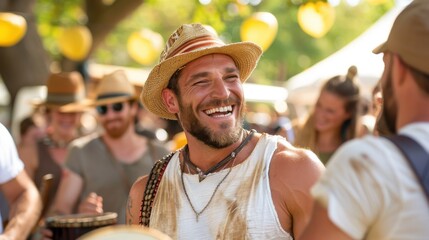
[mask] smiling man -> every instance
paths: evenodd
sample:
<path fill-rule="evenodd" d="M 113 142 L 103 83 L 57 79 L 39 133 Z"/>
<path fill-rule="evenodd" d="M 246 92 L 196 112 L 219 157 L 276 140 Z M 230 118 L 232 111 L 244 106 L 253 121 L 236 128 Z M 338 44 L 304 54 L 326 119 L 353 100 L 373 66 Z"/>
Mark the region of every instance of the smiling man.
<path fill-rule="evenodd" d="M 322 173 L 324 167 L 314 154 L 308 151 L 295 148 L 281 137 L 249 131 L 243 128 L 243 122 L 245 111 L 245 102 L 242 83 L 250 76 L 262 53 L 261 47 L 249 42 L 226 44 L 201 24 L 185 24 L 176 30 L 170 37 L 160 58 L 160 62 L 151 72 L 142 91 L 141 100 L 147 109 L 160 117 L 179 121 L 184 130 L 188 144 L 181 149 L 168 155 L 156 163 L 149 177 L 145 176 L 136 181 L 131 189 L 128 201 L 127 222 L 151 227 L 164 232 L 174 239 L 291 239 L 300 235 L 309 218 L 312 205 L 309 189 Z"/>

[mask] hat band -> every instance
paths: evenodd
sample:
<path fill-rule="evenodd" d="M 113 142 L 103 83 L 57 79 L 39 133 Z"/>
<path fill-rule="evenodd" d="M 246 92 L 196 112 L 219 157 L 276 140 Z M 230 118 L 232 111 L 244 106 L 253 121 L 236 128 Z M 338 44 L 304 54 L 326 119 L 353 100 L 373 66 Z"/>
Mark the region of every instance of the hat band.
<path fill-rule="evenodd" d="M 101 100 L 110 98 L 123 97 L 132 97 L 132 95 L 125 93 L 109 93 L 111 94 L 106 94 L 98 96 L 97 99 L 97 100 Z"/>
<path fill-rule="evenodd" d="M 46 100 L 46 103 L 53 104 L 67 104 L 71 103 L 78 102 L 82 101 L 84 98 L 84 94 L 80 92 L 81 93 L 71 94 L 58 94 L 48 93 Z"/>
<path fill-rule="evenodd" d="M 190 52 L 201 49 L 211 47 L 225 46 L 225 43 L 218 39 L 214 38 L 211 36 L 205 36 L 203 37 L 197 38 L 187 42 L 167 55 L 164 59 L 167 59 L 173 56 L 178 55 L 184 53 Z"/>

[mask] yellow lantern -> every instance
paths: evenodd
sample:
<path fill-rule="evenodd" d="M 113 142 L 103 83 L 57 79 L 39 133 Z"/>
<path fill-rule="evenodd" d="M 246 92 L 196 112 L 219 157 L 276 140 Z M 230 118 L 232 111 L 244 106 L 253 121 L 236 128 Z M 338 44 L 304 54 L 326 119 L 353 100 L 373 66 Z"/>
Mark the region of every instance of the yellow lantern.
<path fill-rule="evenodd" d="M 89 30 L 86 26 L 79 25 L 77 26 L 66 27 L 60 29 L 58 39 L 58 44 L 60 52 L 65 56 L 70 59 L 74 61 L 80 61 L 86 58 L 88 54 L 92 44 L 92 36 Z"/>
<path fill-rule="evenodd" d="M 152 64 L 156 60 L 157 60 L 162 50 L 163 46 L 163 39 L 161 35 L 149 29 L 142 29 L 142 30 L 134 32 L 129 36 L 127 43 L 127 49 L 128 53 L 131 57 L 133 59 L 139 63 L 144 65 L 148 65 Z"/>
<path fill-rule="evenodd" d="M 298 23 L 303 31 L 309 35 L 315 38 L 319 38 L 324 36 L 331 28 L 334 22 L 335 16 L 335 10 L 329 3 L 321 1 L 315 2 L 309 2 L 300 6 L 298 10 Z"/>
<path fill-rule="evenodd" d="M 20 41 L 26 33 L 27 25 L 25 18 L 19 15 L 13 13 L 5 12 L 0 12 L 0 47 L 9 47 L 14 45 Z"/>
<path fill-rule="evenodd" d="M 264 51 L 269 48 L 271 44 L 276 36 L 278 28 L 278 23 L 276 17 L 272 14 L 268 12 L 257 12 L 252 15 L 242 23 L 240 31 L 241 39 L 243 41 L 250 41 L 255 43 L 259 45 Z"/>

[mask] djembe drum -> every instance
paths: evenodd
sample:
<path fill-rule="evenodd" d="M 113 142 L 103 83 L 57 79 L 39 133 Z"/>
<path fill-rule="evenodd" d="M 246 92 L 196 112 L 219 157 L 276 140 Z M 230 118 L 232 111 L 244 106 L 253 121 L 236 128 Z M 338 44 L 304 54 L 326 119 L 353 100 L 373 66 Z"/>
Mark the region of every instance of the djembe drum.
<path fill-rule="evenodd" d="M 117 214 L 112 212 L 106 212 L 108 213 L 96 214 L 76 214 L 56 216 L 48 217 L 46 220 L 46 227 L 53 232 L 52 240 L 74 240 L 78 238 L 84 234 L 98 228 L 116 224 L 117 222 Z"/>
<path fill-rule="evenodd" d="M 116 225 L 114 226 L 110 226 L 97 229 L 81 236 L 78 240 L 173 240 L 169 236 L 155 229 L 142 226 L 132 225 Z"/>

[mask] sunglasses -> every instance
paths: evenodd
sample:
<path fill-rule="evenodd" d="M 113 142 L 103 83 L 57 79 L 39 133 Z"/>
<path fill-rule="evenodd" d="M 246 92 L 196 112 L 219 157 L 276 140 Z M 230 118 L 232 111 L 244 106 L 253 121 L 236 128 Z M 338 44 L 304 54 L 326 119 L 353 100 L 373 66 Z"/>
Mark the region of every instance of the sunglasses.
<path fill-rule="evenodd" d="M 109 108 L 110 108 L 115 112 L 121 112 L 123 108 L 123 104 L 125 103 L 119 102 L 121 103 L 116 103 L 109 105 L 101 105 L 96 107 L 97 112 L 101 115 L 106 115 L 108 111 Z M 109 107 L 110 105 L 112 107 Z"/>

